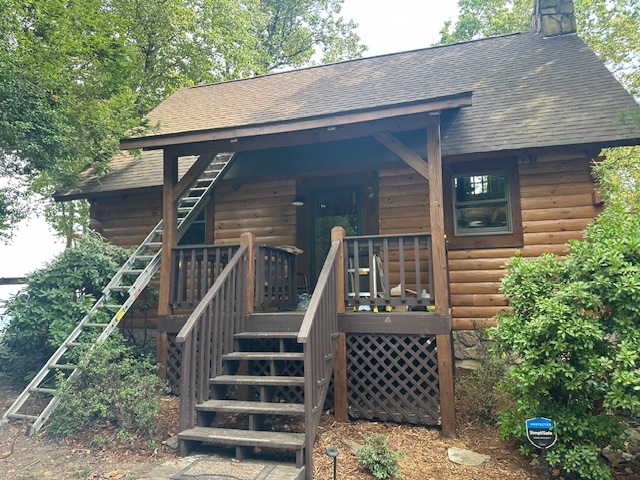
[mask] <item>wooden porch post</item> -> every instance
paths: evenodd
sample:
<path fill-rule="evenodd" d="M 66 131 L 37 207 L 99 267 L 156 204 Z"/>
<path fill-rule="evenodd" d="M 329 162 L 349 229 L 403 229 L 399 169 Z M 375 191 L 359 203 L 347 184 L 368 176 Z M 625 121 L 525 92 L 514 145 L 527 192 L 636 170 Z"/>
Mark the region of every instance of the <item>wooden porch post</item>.
<path fill-rule="evenodd" d="M 451 325 L 448 271 L 445 240 L 443 203 L 443 183 L 440 135 L 440 127 L 439 123 L 427 126 L 427 156 L 429 172 L 429 180 L 430 218 L 431 226 L 434 294 L 436 314 L 449 316 L 449 335 L 436 335 L 441 411 L 442 432 L 445 437 L 456 438 L 453 369 L 453 355 L 451 339 Z"/>
<path fill-rule="evenodd" d="M 164 153 L 163 170 L 163 221 L 161 267 L 158 308 L 158 316 L 171 316 L 170 297 L 171 267 L 172 249 L 177 245 L 177 201 L 174 201 L 173 190 L 178 181 L 178 156 L 165 149 Z M 156 362 L 160 365 L 158 374 L 161 378 L 166 379 L 168 354 L 168 337 L 167 332 L 158 332 L 156 348 Z"/>
<path fill-rule="evenodd" d="M 345 332 L 339 332 L 336 354 L 336 358 L 334 364 L 334 413 L 335 419 L 339 422 L 348 422 L 347 370 L 346 337 Z M 345 230 L 341 227 L 334 227 L 331 232 L 331 239 L 332 243 L 339 239 L 341 243 L 336 260 L 336 308 L 338 314 L 344 314 L 346 310 L 345 308 L 344 287 L 344 254 L 342 241 L 345 236 Z"/>

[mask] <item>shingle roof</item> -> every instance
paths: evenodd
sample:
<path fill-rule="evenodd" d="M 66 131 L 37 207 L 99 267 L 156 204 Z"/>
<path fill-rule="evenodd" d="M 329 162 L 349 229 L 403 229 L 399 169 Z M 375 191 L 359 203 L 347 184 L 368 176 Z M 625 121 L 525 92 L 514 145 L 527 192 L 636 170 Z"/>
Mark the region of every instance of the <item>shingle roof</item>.
<path fill-rule="evenodd" d="M 160 128 L 148 137 L 274 123 L 426 100 L 473 91 L 473 105 L 461 109 L 450 124 L 443 128 L 442 151 L 445 156 L 552 146 L 589 144 L 638 143 L 640 130 L 621 123 L 622 112 L 637 109 L 638 105 L 576 34 L 546 38 L 528 32 L 468 42 L 362 59 L 268 75 L 244 80 L 180 89 L 149 114 L 150 120 Z M 141 159 L 129 160 L 130 166 L 102 179 L 100 189 L 137 188 L 161 183 L 161 160 L 155 152 L 144 152 Z M 83 192 L 96 191 L 96 182 L 82 186 Z M 124 160 L 118 156 L 113 165 L 120 165 Z"/>

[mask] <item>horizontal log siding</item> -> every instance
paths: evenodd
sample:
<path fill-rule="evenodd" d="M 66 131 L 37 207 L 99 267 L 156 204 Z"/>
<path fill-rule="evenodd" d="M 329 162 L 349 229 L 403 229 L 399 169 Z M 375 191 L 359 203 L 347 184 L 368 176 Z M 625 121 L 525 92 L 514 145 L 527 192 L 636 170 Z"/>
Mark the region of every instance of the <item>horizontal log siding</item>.
<path fill-rule="evenodd" d="M 154 193 L 122 195 L 106 197 L 92 200 L 90 209 L 91 217 L 91 227 L 107 239 L 111 243 L 128 248 L 138 246 L 158 223 L 162 216 L 161 195 L 158 191 Z"/>
<path fill-rule="evenodd" d="M 296 245 L 296 207 L 292 205 L 296 192 L 296 181 L 292 179 L 248 183 L 239 185 L 227 184 L 220 184 L 215 191 L 214 236 L 215 244 L 236 244 L 242 232 L 249 231 L 255 235 L 257 244 L 264 244 L 273 246 L 284 245 Z"/>
<path fill-rule="evenodd" d="M 147 236 L 160 220 L 162 215 L 161 193 L 157 191 L 149 193 L 139 193 L 124 195 L 117 195 L 90 200 L 91 227 L 103 236 L 109 242 L 125 248 L 133 248 L 138 246 Z M 149 290 L 158 287 L 158 281 L 152 281 L 151 286 L 146 288 L 120 322 L 120 327 L 124 329 L 157 328 L 157 302 Z M 148 338 L 151 343 L 155 342 L 155 338 Z"/>
<path fill-rule="evenodd" d="M 545 252 L 561 255 L 566 253 L 567 242 L 574 238 L 581 238 L 584 229 L 602 209 L 593 205 L 594 184 L 591 178 L 590 169 L 591 160 L 580 154 L 549 154 L 539 156 L 534 163 L 519 163 L 524 245 L 520 250 L 523 257 L 534 258 Z M 498 292 L 499 283 L 504 273 L 504 263 L 515 254 L 516 248 L 498 248 L 494 249 L 449 250 L 449 262 L 452 312 L 454 319 L 454 328 L 470 328 L 476 325 L 485 326 L 486 320 L 504 309 L 507 302 Z M 418 174 L 406 167 L 380 171 L 380 233 L 429 232 L 428 201 L 428 183 Z"/>
<path fill-rule="evenodd" d="M 410 233 L 430 233 L 430 227 L 427 182 L 422 176 L 409 167 L 399 167 L 379 172 L 379 200 L 380 234 L 387 235 Z M 397 248 L 391 248 L 389 262 L 390 274 L 389 285 L 391 289 L 400 283 L 400 277 L 399 252 Z M 420 263 L 422 288 L 428 289 L 428 263 L 424 261 Z M 406 283 L 405 287 L 415 291 L 415 273 L 408 271 L 405 275 Z M 412 248 L 405 248 L 404 253 L 405 262 L 413 262 L 415 256 Z"/>

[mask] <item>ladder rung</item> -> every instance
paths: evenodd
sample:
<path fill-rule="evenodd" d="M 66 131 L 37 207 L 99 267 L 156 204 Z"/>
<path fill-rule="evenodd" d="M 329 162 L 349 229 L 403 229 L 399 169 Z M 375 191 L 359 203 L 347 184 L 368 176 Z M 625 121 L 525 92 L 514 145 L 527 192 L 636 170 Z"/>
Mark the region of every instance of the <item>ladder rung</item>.
<path fill-rule="evenodd" d="M 33 415 L 31 415 L 14 413 L 11 413 L 7 414 L 7 417 L 13 419 L 23 419 L 35 421 L 40 417 Z"/>
<path fill-rule="evenodd" d="M 110 290 L 120 292 L 125 292 L 130 290 L 133 286 L 131 285 L 127 286 L 115 286 L 110 288 Z"/>
<path fill-rule="evenodd" d="M 190 192 L 203 192 L 207 190 L 207 187 L 192 187 L 190 190 Z M 199 197 L 184 197 L 183 200 L 190 198 L 201 198 Z"/>
<path fill-rule="evenodd" d="M 161 248 L 162 246 L 162 242 L 150 242 L 145 245 L 151 248 Z"/>
<path fill-rule="evenodd" d="M 135 258 L 135 260 L 142 261 L 149 261 L 153 259 L 155 255 L 137 255 Z"/>
<path fill-rule="evenodd" d="M 64 364 L 52 364 L 48 366 L 51 369 L 59 369 L 70 370 L 74 370 L 79 367 L 76 366 L 78 365 Z"/>
<path fill-rule="evenodd" d="M 133 269 L 129 270 L 123 270 L 122 273 L 126 275 L 135 275 L 144 272 L 144 270 L 142 269 Z"/>
<path fill-rule="evenodd" d="M 87 327 L 92 327 L 105 328 L 109 325 L 106 323 L 85 323 L 84 326 Z"/>
<path fill-rule="evenodd" d="M 122 306 L 123 305 L 111 304 L 105 304 L 104 307 L 110 309 L 120 309 Z M 101 323 L 100 325 L 102 325 Z"/>
<path fill-rule="evenodd" d="M 29 391 L 33 393 L 44 393 L 48 394 L 55 395 L 56 391 L 55 389 L 38 387 L 33 387 L 35 388 L 30 388 Z"/>
<path fill-rule="evenodd" d="M 70 347 L 78 347 L 82 345 L 81 343 L 77 342 L 69 342 L 65 344 L 67 345 L 65 346 Z"/>

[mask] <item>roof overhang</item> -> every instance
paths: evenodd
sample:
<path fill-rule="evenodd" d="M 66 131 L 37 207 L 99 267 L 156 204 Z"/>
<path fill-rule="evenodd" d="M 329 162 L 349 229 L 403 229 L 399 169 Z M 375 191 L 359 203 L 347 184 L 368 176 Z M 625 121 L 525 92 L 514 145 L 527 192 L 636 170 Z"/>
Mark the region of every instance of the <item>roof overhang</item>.
<path fill-rule="evenodd" d="M 370 134 L 371 129 L 367 130 L 363 125 L 368 124 L 373 127 L 378 123 L 384 128 L 389 128 L 388 121 L 400 117 L 412 118 L 417 121 L 418 117 L 425 118 L 429 115 L 443 110 L 456 109 L 472 105 L 472 92 L 461 92 L 459 94 L 406 104 L 398 104 L 379 108 L 348 112 L 313 118 L 306 118 L 266 124 L 238 126 L 222 129 L 197 131 L 163 135 L 153 135 L 121 140 L 120 146 L 121 150 L 138 149 L 159 149 L 197 144 L 225 143 L 229 146 L 225 149 L 244 150 L 255 148 L 263 148 L 266 144 L 264 140 L 266 136 L 277 136 L 278 138 L 273 144 L 283 145 L 292 142 L 286 138 L 292 134 L 304 134 L 312 138 L 317 137 L 317 141 L 326 141 Z M 334 132 L 339 127 L 343 130 L 342 134 L 336 133 L 323 140 L 322 131 Z"/>

